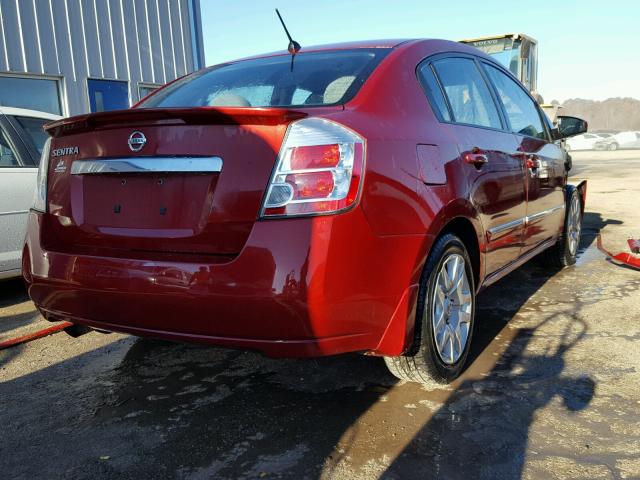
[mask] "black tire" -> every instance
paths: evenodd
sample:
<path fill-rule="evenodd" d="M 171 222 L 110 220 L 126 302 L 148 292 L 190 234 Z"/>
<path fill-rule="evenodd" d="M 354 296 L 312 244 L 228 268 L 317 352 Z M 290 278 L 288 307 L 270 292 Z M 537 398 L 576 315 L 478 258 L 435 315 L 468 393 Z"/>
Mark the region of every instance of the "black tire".
<path fill-rule="evenodd" d="M 611 143 L 608 148 L 611 151 L 616 151 L 619 147 L 619 145 L 618 144 L 614 142 L 615 143 Z"/>
<path fill-rule="evenodd" d="M 464 243 L 455 235 L 448 233 L 440 237 L 435 243 L 425 265 L 422 276 L 418 296 L 417 303 L 414 345 L 410 352 L 406 355 L 394 357 L 385 357 L 385 363 L 392 374 L 401 380 L 420 383 L 432 387 L 450 382 L 459 376 L 463 371 L 471 344 L 473 333 L 475 310 L 475 286 L 472 265 Z M 464 274 L 468 283 L 471 304 L 466 343 L 459 358 L 454 363 L 447 363 L 442 359 L 435 342 L 435 336 L 433 324 L 434 294 L 439 273 L 447 260 L 455 255 L 461 256 L 464 260 Z M 445 321 L 449 326 L 449 318 Z"/>
<path fill-rule="evenodd" d="M 582 222 L 582 200 L 578 191 L 574 186 L 568 187 L 563 231 L 557 242 L 543 253 L 541 257 L 544 263 L 553 268 L 561 268 L 575 264 L 576 260 L 580 237 Z M 572 210 L 572 205 L 578 205 L 578 213 L 577 238 L 573 238 L 576 246 L 572 247 L 571 239 L 572 235 L 575 231 L 570 226 Z"/>

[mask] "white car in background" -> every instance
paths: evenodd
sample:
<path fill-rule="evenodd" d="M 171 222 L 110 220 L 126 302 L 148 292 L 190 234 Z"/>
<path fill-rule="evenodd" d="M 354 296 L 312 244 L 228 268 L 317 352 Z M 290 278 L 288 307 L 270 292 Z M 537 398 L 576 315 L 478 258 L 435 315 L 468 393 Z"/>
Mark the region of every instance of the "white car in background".
<path fill-rule="evenodd" d="M 21 275 L 21 257 L 28 213 L 32 203 L 35 190 L 40 154 L 48 136 L 42 128 L 44 124 L 62 117 L 44 112 L 0 106 L 0 280 Z"/>
<path fill-rule="evenodd" d="M 594 145 L 594 149 L 599 150 L 608 150 L 612 151 L 620 149 L 640 149 L 640 131 L 625 131 L 614 135 L 608 138 L 597 141 Z"/>
<path fill-rule="evenodd" d="M 584 133 L 586 134 L 579 135 L 572 137 L 568 138 L 565 143 L 565 147 L 567 151 L 580 150 L 591 150 L 595 148 L 596 142 L 604 140 L 612 136 L 612 134 L 604 133 L 600 134 L 592 133 Z"/>

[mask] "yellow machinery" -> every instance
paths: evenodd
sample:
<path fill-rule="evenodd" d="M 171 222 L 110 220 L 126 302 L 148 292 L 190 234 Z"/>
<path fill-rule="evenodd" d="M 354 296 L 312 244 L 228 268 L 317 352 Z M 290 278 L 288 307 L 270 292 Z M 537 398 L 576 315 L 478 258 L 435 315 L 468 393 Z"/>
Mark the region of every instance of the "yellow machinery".
<path fill-rule="evenodd" d="M 460 42 L 477 48 L 489 55 L 509 70 L 533 93 L 537 93 L 537 41 L 531 37 L 520 33 L 508 34 L 464 40 Z"/>
<path fill-rule="evenodd" d="M 538 41 L 529 36 L 521 33 L 513 33 L 463 40 L 461 42 L 479 49 L 492 57 L 499 63 L 510 70 L 529 90 L 536 99 L 553 123 L 561 106 L 550 104 L 545 104 L 542 97 L 537 90 L 538 58 Z"/>

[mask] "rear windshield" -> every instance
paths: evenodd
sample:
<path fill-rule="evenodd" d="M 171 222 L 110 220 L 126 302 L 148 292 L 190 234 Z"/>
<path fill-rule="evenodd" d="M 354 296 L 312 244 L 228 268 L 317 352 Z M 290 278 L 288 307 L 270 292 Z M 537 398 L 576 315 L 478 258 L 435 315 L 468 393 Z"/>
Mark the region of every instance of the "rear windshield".
<path fill-rule="evenodd" d="M 191 74 L 159 91 L 141 103 L 138 108 L 217 106 L 260 107 L 320 106 L 346 103 L 355 95 L 370 74 L 390 49 L 376 48 L 304 53 L 247 60 L 212 67 Z"/>

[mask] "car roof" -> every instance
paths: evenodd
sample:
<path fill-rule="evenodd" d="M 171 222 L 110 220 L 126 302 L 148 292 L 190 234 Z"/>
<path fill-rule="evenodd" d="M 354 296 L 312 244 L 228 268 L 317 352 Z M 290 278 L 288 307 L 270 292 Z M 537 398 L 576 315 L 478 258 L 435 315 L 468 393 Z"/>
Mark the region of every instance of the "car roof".
<path fill-rule="evenodd" d="M 303 46 L 299 52 L 301 54 L 315 52 L 347 50 L 360 48 L 365 49 L 370 49 L 381 48 L 392 49 L 396 47 L 423 44 L 429 44 L 436 53 L 438 50 L 473 54 L 495 62 L 491 57 L 480 50 L 463 43 L 449 40 L 429 38 L 405 38 L 403 39 L 389 39 L 365 40 L 310 46 Z M 287 56 L 291 54 L 286 50 L 280 50 L 271 52 L 258 54 L 236 59 L 232 59 L 205 67 L 207 69 L 236 63 L 251 60 L 280 56 Z"/>
<path fill-rule="evenodd" d="M 0 114 L 16 116 L 22 116 L 52 120 L 57 120 L 62 118 L 61 116 L 45 112 L 27 109 L 11 107 L 0 106 Z"/>
<path fill-rule="evenodd" d="M 327 51 L 338 50 L 345 50 L 363 48 L 393 48 L 401 44 L 414 40 L 415 39 L 381 39 L 377 40 L 365 40 L 308 46 L 303 46 L 298 53 L 303 53 Z M 279 50 L 270 52 L 253 55 L 236 59 L 232 59 L 220 64 L 225 64 L 254 59 L 264 58 L 268 57 L 290 55 L 287 50 Z"/>

